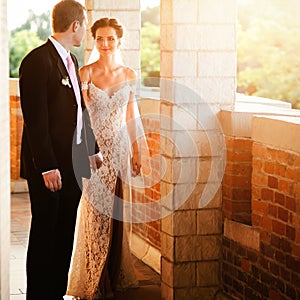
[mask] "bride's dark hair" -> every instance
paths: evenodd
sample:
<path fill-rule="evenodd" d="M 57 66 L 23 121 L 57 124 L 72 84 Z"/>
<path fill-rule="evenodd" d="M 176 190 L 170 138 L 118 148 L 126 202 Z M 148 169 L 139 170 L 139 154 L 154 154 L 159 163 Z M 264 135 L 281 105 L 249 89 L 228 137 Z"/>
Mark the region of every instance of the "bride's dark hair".
<path fill-rule="evenodd" d="M 113 18 L 103 17 L 105 18 L 101 18 L 94 22 L 94 23 L 91 28 L 91 32 L 94 39 L 95 39 L 97 29 L 100 28 L 111 27 L 115 29 L 117 37 L 120 38 L 122 38 L 124 29 L 123 30 L 123 25 L 121 24 L 117 18 Z"/>

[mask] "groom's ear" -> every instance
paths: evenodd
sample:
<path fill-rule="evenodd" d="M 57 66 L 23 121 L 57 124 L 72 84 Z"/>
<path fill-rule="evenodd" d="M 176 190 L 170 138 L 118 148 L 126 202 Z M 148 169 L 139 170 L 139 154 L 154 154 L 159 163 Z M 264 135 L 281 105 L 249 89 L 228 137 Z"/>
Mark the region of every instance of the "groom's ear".
<path fill-rule="evenodd" d="M 72 29 L 75 33 L 77 31 L 80 26 L 80 25 L 79 21 L 74 21 L 72 24 Z"/>

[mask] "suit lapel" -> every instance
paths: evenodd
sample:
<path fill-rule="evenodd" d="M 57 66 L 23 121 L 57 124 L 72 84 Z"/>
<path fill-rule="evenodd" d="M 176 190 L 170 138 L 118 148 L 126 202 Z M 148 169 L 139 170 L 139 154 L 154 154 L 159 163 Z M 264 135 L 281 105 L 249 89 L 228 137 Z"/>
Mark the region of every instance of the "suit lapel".
<path fill-rule="evenodd" d="M 69 77 L 69 75 L 65 65 L 63 62 L 63 61 L 59 54 L 55 48 L 53 44 L 49 39 L 46 43 L 46 44 L 49 48 L 49 50 L 55 61 L 56 59 L 57 63 L 57 67 L 62 76 L 62 79 L 68 77 Z M 80 86 L 80 79 L 79 74 L 77 68 L 77 63 L 75 63 L 73 54 L 71 54 L 71 57 L 73 61 L 75 68 L 76 72 L 76 76 L 78 81 L 80 91 L 81 99 L 81 103 L 83 109 L 85 106 L 85 104 L 83 100 L 82 92 Z M 75 92 L 73 88 L 71 88 L 71 89 L 75 98 L 76 100 Z"/>
<path fill-rule="evenodd" d="M 66 68 L 59 54 L 55 48 L 55 47 L 49 39 L 46 44 L 48 46 L 50 53 L 55 61 L 57 62 L 57 66 L 59 71 L 63 77 L 69 76 Z"/>

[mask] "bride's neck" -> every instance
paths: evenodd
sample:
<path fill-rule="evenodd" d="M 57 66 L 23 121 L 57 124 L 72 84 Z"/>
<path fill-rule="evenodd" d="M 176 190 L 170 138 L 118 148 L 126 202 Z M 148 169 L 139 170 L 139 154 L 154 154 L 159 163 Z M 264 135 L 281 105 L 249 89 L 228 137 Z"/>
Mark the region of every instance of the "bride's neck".
<path fill-rule="evenodd" d="M 119 66 L 119 64 L 115 58 L 114 56 L 108 56 L 106 57 L 100 57 L 98 61 L 98 62 L 105 71 L 109 71 L 113 70 Z"/>

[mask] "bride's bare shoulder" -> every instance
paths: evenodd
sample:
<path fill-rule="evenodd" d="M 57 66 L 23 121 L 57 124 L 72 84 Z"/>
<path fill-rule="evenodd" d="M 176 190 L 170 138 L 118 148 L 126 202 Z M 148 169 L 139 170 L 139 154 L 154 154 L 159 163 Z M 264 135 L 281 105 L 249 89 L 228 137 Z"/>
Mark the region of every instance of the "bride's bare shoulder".
<path fill-rule="evenodd" d="M 95 63 L 93 63 L 86 65 L 82 66 L 79 70 L 79 74 L 80 74 L 81 81 L 84 81 L 89 82 L 91 79 L 91 77 L 93 73 L 93 71 L 95 67 Z"/>
<path fill-rule="evenodd" d="M 129 80 L 136 80 L 137 76 L 137 72 L 133 69 L 127 66 L 124 66 L 124 71 L 126 75 L 126 78 Z"/>
<path fill-rule="evenodd" d="M 89 77 L 90 71 L 90 65 L 86 65 L 82 66 L 79 70 L 79 73 L 81 81 L 84 82 L 89 82 L 89 79 L 90 75 Z"/>

